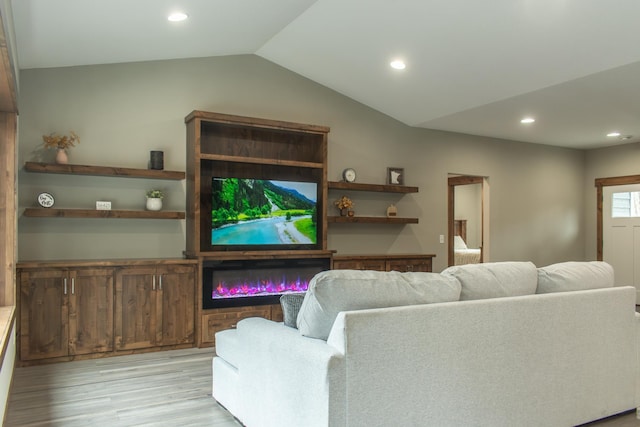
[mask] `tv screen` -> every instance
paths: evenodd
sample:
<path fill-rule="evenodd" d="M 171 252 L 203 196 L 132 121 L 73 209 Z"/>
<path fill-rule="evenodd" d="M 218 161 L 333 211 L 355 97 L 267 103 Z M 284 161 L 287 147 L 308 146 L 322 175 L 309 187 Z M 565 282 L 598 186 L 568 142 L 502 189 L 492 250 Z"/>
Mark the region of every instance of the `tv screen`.
<path fill-rule="evenodd" d="M 218 248 L 230 247 L 301 248 L 316 248 L 318 235 L 317 216 L 317 208 L 318 187 L 316 183 L 310 182 L 212 177 L 211 246 Z"/>

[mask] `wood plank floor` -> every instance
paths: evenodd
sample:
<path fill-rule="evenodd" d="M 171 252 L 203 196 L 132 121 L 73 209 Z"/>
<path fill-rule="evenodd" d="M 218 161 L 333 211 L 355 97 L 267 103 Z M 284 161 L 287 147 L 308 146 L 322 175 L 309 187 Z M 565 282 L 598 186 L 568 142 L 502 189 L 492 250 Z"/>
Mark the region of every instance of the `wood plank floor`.
<path fill-rule="evenodd" d="M 214 352 L 212 348 L 168 351 L 21 368 L 16 368 L 5 423 L 6 427 L 31 426 L 62 426 L 66 427 L 85 426 L 99 427 L 150 426 L 192 426 L 239 427 L 239 423 L 211 397 L 211 362 Z"/>
<path fill-rule="evenodd" d="M 39 426 L 73 427 L 82 426 L 100 427 L 149 426 L 185 427 L 189 426 L 236 427 L 241 425 L 211 398 L 211 359 L 215 350 L 209 349 L 187 349 L 64 363 L 16 369 L 5 423 L 6 427 Z M 589 424 L 588 427 L 640 427 L 640 422 L 634 412 Z"/>

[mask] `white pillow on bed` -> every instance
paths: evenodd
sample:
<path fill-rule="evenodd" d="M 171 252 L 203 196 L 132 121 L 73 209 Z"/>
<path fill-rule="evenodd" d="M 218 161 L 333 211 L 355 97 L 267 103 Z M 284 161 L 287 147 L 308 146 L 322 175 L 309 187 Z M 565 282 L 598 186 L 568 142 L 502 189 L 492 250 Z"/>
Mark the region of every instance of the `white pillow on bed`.
<path fill-rule="evenodd" d="M 464 249 L 468 249 L 468 248 L 465 242 L 462 238 L 461 236 L 457 235 L 455 236 L 454 237 L 454 249 L 457 250 Z"/>

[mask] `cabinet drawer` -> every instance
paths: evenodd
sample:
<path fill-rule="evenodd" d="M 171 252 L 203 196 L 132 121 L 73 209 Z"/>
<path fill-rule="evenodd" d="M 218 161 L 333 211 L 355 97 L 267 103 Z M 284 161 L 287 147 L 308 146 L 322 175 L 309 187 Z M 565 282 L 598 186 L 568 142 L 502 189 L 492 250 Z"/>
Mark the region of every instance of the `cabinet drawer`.
<path fill-rule="evenodd" d="M 386 271 L 386 264 L 384 260 L 369 259 L 371 260 L 334 260 L 333 265 L 333 269 L 344 269 L 363 270 Z"/>
<path fill-rule="evenodd" d="M 432 270 L 431 264 L 430 260 L 422 260 L 411 259 L 407 260 L 395 260 L 386 262 L 388 266 L 387 271 L 410 272 L 431 272 Z"/>
<path fill-rule="evenodd" d="M 201 340 L 202 343 L 215 343 L 215 333 L 222 330 L 235 328 L 238 321 L 250 317 L 261 317 L 269 319 L 271 316 L 271 306 L 259 306 L 247 307 L 220 309 L 213 313 L 204 314 L 202 317 Z"/>

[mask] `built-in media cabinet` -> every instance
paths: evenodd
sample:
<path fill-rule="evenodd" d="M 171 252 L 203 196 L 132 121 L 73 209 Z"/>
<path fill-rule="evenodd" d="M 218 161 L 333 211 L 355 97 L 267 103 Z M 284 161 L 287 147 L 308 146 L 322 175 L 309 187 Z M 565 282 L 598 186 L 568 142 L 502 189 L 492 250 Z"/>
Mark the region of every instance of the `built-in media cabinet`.
<path fill-rule="evenodd" d="M 314 273 L 331 268 L 332 253 L 326 247 L 327 220 L 325 215 L 327 195 L 327 141 L 328 127 L 262 119 L 199 111 L 192 111 L 185 119 L 187 130 L 187 163 L 186 256 L 198 260 L 199 270 L 197 315 L 199 319 L 197 335 L 199 346 L 214 345 L 214 332 L 232 327 L 241 318 L 257 315 L 276 320 L 281 318 L 278 299 L 281 293 L 304 288 Z M 305 236 L 301 236 L 291 225 L 297 221 L 296 210 L 306 222 Z M 302 198 L 307 203 L 288 205 L 285 199 Z M 279 238 L 259 233 L 277 227 Z M 287 212 L 287 217 L 277 218 L 277 214 L 270 215 L 270 211 Z M 278 189 L 279 185 L 300 190 L 288 192 Z M 258 212 L 252 212 L 257 204 L 262 205 Z M 250 224 L 258 226 L 259 230 L 251 230 Z M 310 193 L 304 193 L 303 187 L 312 189 Z M 268 201 L 259 201 L 266 194 Z"/>

